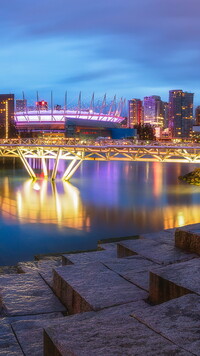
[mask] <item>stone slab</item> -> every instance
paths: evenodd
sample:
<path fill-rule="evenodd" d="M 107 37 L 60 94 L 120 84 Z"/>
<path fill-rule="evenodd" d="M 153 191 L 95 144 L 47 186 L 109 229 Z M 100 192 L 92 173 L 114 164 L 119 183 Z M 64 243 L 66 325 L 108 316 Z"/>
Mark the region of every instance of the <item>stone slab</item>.
<path fill-rule="evenodd" d="M 149 271 L 140 271 L 134 272 L 136 271 L 128 271 L 130 272 L 123 273 L 120 275 L 128 281 L 134 284 L 140 288 L 141 288 L 146 291 L 149 292 Z"/>
<path fill-rule="evenodd" d="M 86 252 L 82 253 L 70 254 L 66 254 L 62 255 L 62 265 L 79 264 L 87 263 L 102 262 L 107 261 L 112 258 L 116 258 L 117 257 L 117 253 L 116 246 L 115 247 L 107 250 L 99 251 Z"/>
<path fill-rule="evenodd" d="M 37 273 L 39 272 L 52 271 L 52 269 L 56 267 L 61 266 L 62 259 L 61 256 L 59 257 L 54 257 L 47 259 L 43 259 L 36 261 L 20 262 L 17 264 L 18 272 L 21 273 L 32 273 L 36 272 Z"/>
<path fill-rule="evenodd" d="M 27 317 L 27 319 L 15 322 L 12 322 L 12 327 L 18 339 L 23 351 L 26 356 L 43 356 L 43 329 L 46 328 L 55 326 L 60 325 L 66 326 L 69 321 L 71 325 L 76 323 L 77 321 L 86 320 L 97 314 L 94 312 L 89 312 L 87 313 L 81 313 L 76 315 L 64 317 L 55 316 L 55 318 L 49 318 L 49 315 L 44 315 L 39 318 L 35 316 L 31 318 Z M 116 307 L 112 308 L 112 313 L 117 315 L 119 311 L 123 310 L 123 312 L 129 315 L 133 309 L 134 303 L 128 303 L 123 308 Z M 104 315 L 107 315 L 107 309 Z"/>
<path fill-rule="evenodd" d="M 164 243 L 174 245 L 174 231 L 172 231 L 162 230 L 162 231 L 150 233 L 142 234 L 141 233 L 140 238 L 142 238 L 152 240 L 159 241 L 160 243 Z"/>
<path fill-rule="evenodd" d="M 65 313 L 61 312 L 56 312 L 54 313 L 47 313 L 32 315 L 25 315 L 6 317 L 4 319 L 8 324 L 12 324 L 16 322 L 20 322 L 23 321 L 23 322 L 27 321 L 42 320 L 53 320 L 55 319 L 64 317 Z"/>
<path fill-rule="evenodd" d="M 100 356 L 115 356 L 119 355 L 134 356 L 144 355 L 153 356 L 174 356 L 188 356 L 192 354 L 175 345 L 134 318 L 126 314 L 123 309 L 118 308 L 117 314 L 112 310 L 116 308 L 109 308 L 102 313 L 97 313 L 86 320 L 81 320 L 74 322 L 70 319 L 63 324 L 45 329 L 44 334 L 44 356 L 51 356 L 60 355 L 65 356 L 69 355 L 78 356 L 87 356 L 91 355 Z"/>
<path fill-rule="evenodd" d="M 199 275 L 200 267 L 200 258 L 196 258 L 189 261 L 183 262 L 153 270 L 150 273 L 150 283 L 149 296 L 150 300 L 154 303 L 161 303 L 171 299 L 173 299 L 189 293 L 195 293 L 200 295 L 200 273 Z"/>
<path fill-rule="evenodd" d="M 98 310 L 112 306 L 126 303 L 147 298 L 147 293 L 141 289 L 124 279 L 114 272 L 110 270 L 100 263 L 93 263 L 79 266 L 73 265 L 65 266 L 54 270 L 53 287 L 56 294 L 67 308 L 70 314 L 72 314 L 94 310 Z"/>
<path fill-rule="evenodd" d="M 65 312 L 66 308 L 60 302 L 53 292 L 39 275 L 35 274 L 17 274 L 19 275 L 0 276 L 0 297 L 2 301 L 4 308 L 4 315 L 10 316 L 19 315 L 36 314 L 57 312 L 61 311 Z"/>
<path fill-rule="evenodd" d="M 194 229 L 188 230 L 183 228 L 181 229 L 176 229 L 175 234 L 175 246 L 184 250 L 188 252 L 197 253 L 199 256 L 200 254 L 200 228 L 198 229 Z"/>
<path fill-rule="evenodd" d="M 162 243 L 159 242 L 161 241 L 142 239 L 140 240 L 130 241 L 126 241 L 117 244 L 118 257 L 123 257 L 132 255 L 137 254 L 159 264 L 167 265 L 168 264 L 189 260 L 198 256 L 195 254 L 184 252 L 170 244 Z"/>
<path fill-rule="evenodd" d="M 160 267 L 160 265 L 141 256 L 137 255 L 133 255 L 133 256 L 125 258 L 118 258 L 112 259 L 103 263 L 104 265 L 113 271 L 119 274 L 128 272 L 132 270 L 137 271 L 147 271 L 151 268 L 156 267 Z"/>
<path fill-rule="evenodd" d="M 152 329 L 157 332 L 161 334 L 165 337 L 173 342 L 177 345 L 181 347 L 195 355 L 200 355 L 200 340 L 199 336 L 200 324 L 200 297 L 194 294 L 190 294 L 156 306 L 146 306 L 145 308 L 143 304 L 134 306 L 135 310 L 132 315 L 136 318 L 144 323 Z"/>
<path fill-rule="evenodd" d="M 129 281 L 139 287 L 147 291 L 149 290 L 149 270 L 154 267 L 159 267 L 161 266 L 157 264 L 142 257 L 138 255 L 134 255 L 134 256 L 123 258 L 114 259 L 109 262 L 106 262 L 103 264 L 113 271 L 117 273 L 125 279 Z"/>
<path fill-rule="evenodd" d="M 0 322 L 0 355 L 13 356 L 23 356 L 23 354 L 15 336 L 9 324 L 3 319 L 1 319 Z"/>
<path fill-rule="evenodd" d="M 14 322 L 12 322 L 12 327 L 23 351 L 26 356 L 43 356 L 43 329 L 47 327 L 49 327 L 55 324 L 59 324 L 67 317 L 49 318 L 44 318 L 44 315 L 43 318 L 39 318 L 23 320 Z"/>

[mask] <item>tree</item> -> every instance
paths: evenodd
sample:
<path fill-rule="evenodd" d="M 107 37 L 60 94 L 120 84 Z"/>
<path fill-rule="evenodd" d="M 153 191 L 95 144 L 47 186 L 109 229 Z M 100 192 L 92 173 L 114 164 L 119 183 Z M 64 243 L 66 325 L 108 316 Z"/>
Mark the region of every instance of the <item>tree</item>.
<path fill-rule="evenodd" d="M 137 129 L 137 133 L 139 137 L 140 140 L 155 140 L 156 138 L 154 133 L 154 129 L 152 125 L 148 124 L 138 124 L 133 127 L 136 129 Z"/>

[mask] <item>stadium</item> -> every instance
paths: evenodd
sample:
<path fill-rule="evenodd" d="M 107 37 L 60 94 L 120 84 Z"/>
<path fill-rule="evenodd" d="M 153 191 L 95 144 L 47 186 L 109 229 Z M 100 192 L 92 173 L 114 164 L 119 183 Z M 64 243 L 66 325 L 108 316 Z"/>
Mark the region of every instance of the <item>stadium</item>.
<path fill-rule="evenodd" d="M 95 134 L 99 135 L 99 131 L 103 131 L 109 128 L 119 128 L 124 120 L 122 113 L 125 105 L 125 101 L 121 99 L 117 104 L 115 96 L 109 107 L 106 104 L 106 99 L 105 95 L 101 105 L 98 109 L 94 107 L 94 97 L 93 97 L 89 108 L 81 108 L 80 99 L 79 99 L 77 107 L 71 109 L 59 105 L 48 107 L 48 103 L 44 100 L 35 102 L 35 107 L 28 107 L 25 99 L 16 101 L 16 108 L 14 116 L 16 129 L 21 135 L 21 136 L 29 134 L 33 136 L 60 134 L 61 135 L 66 135 L 66 131 L 68 131 L 68 137 L 72 132 L 71 128 L 74 127 L 73 134 L 74 135 L 78 132 L 85 131 L 86 127 L 89 134 L 95 130 Z"/>

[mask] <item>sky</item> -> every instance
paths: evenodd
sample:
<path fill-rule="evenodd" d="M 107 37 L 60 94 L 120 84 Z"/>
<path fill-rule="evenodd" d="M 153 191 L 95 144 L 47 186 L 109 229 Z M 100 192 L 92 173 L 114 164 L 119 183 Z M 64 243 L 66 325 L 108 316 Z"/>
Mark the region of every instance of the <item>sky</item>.
<path fill-rule="evenodd" d="M 81 90 L 83 100 L 88 102 L 94 91 L 96 100 L 102 98 L 105 92 L 110 99 L 116 94 L 118 98 L 142 98 L 151 95 L 160 95 L 163 100 L 168 100 L 168 93 L 170 89 L 180 89 L 195 93 L 195 104 L 200 106 L 200 23 L 199 19 L 200 7 L 200 0 L 72 0 L 2 0 L 0 10 L 0 32 L 1 36 L 0 57 L 0 93 L 14 93 L 17 98 L 21 98 L 23 90 L 30 103 L 35 100 L 37 89 L 41 99 L 49 99 L 53 89 L 54 101 L 59 104 L 63 102 L 66 89 L 71 102 L 76 101 Z"/>

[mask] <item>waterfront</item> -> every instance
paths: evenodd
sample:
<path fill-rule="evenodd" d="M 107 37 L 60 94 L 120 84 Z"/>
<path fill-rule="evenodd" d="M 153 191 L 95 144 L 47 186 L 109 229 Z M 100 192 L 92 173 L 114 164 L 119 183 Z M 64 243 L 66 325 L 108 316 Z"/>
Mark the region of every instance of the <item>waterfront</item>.
<path fill-rule="evenodd" d="M 186 184 L 178 180 L 178 176 L 193 170 L 197 165 L 193 164 L 146 162 L 84 162 L 72 178 L 70 183 L 59 181 L 55 183 L 44 180 L 31 181 L 23 169 L 1 170 L 0 187 L 0 201 L 1 207 L 0 222 L 1 235 L 0 246 L 0 265 L 14 264 L 23 260 L 31 260 L 35 254 L 61 252 L 96 248 L 99 239 L 132 235 L 175 227 L 199 222 L 200 194 L 200 187 Z M 60 174 L 63 169 L 61 165 Z"/>

